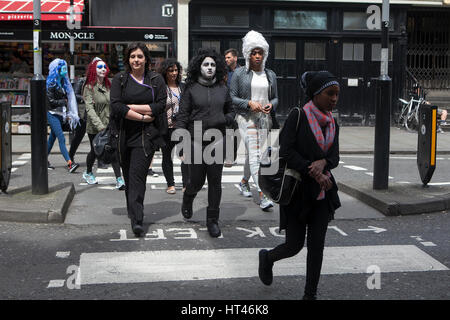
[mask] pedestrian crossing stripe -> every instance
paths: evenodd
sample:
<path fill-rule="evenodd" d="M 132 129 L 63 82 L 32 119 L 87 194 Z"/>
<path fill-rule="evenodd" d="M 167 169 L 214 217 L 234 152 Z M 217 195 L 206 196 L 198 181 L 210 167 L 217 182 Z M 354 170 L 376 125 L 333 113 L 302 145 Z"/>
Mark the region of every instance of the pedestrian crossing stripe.
<path fill-rule="evenodd" d="M 234 248 L 230 249 L 202 250 L 173 250 L 151 251 L 82 253 L 80 257 L 80 269 L 77 280 L 79 285 L 134 283 L 143 283 L 173 281 L 188 281 L 258 277 L 258 253 L 261 248 Z M 375 265 L 382 273 L 397 272 L 422 272 L 444 270 L 450 269 L 414 245 L 378 245 L 369 246 L 325 247 L 322 270 L 322 274 L 355 274 L 368 273 Z M 274 276 L 304 276 L 306 272 L 306 250 L 302 250 L 296 257 L 281 260 L 275 263 L 273 270 Z"/>

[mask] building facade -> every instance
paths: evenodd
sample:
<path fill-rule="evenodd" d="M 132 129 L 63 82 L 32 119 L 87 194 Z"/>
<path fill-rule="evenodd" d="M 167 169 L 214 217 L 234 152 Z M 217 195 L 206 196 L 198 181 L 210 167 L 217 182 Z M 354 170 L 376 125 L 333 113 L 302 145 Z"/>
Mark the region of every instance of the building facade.
<path fill-rule="evenodd" d="M 305 98 L 299 85 L 301 73 L 308 70 L 329 70 L 339 78 L 341 85 L 341 96 L 337 108 L 341 123 L 357 125 L 369 125 L 374 123 L 375 93 L 374 80 L 380 76 L 381 26 L 381 1 L 250 1 L 192 0 L 189 4 L 189 58 L 201 47 L 213 47 L 222 52 L 231 47 L 238 49 L 241 54 L 242 37 L 250 30 L 260 31 L 270 43 L 270 52 L 267 66 L 275 71 L 278 77 L 280 104 L 276 114 L 281 118 L 285 118 L 291 108 L 304 102 Z M 398 98 L 405 95 L 408 77 L 408 67 L 426 89 L 436 85 L 444 90 L 449 90 L 450 62 L 449 54 L 450 8 L 444 6 L 443 1 L 399 1 L 391 0 L 390 10 L 389 57 L 389 76 L 393 79 L 392 114 L 398 112 Z M 442 23 L 438 31 L 432 31 L 432 21 L 424 19 L 424 11 L 432 19 L 440 17 Z M 439 44 L 435 44 L 435 34 L 440 37 Z M 432 60 L 428 60 L 431 51 Z M 436 60 L 439 55 L 439 65 Z"/>

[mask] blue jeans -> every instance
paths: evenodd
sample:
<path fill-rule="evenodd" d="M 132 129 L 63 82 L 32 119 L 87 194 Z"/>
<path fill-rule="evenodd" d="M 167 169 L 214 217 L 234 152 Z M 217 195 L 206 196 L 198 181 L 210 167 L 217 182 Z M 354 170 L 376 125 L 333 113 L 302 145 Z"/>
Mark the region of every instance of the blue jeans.
<path fill-rule="evenodd" d="M 62 129 L 63 120 L 62 116 L 57 115 L 47 112 L 47 119 L 50 126 L 51 130 L 48 140 L 48 154 L 50 154 L 56 138 L 58 138 L 59 146 L 61 153 L 66 161 L 70 160 L 69 154 L 66 147 L 64 133 Z"/>

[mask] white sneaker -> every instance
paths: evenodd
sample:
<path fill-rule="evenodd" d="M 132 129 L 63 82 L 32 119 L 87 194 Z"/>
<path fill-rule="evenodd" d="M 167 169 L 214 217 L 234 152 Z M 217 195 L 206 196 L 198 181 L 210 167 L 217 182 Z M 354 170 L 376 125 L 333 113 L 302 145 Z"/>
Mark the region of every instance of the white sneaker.
<path fill-rule="evenodd" d="M 250 187 L 248 181 L 246 183 L 242 183 L 242 180 L 239 184 L 239 189 L 241 193 L 244 197 L 252 197 L 253 195 L 251 191 L 250 192 Z"/>
<path fill-rule="evenodd" d="M 84 180 L 90 185 L 97 184 L 98 184 L 98 182 L 95 176 L 92 172 L 90 173 L 84 172 L 83 175 Z"/>
<path fill-rule="evenodd" d="M 263 195 L 262 199 L 261 197 L 260 208 L 264 211 L 272 207 L 273 207 L 273 202 L 270 200 L 264 195 Z"/>

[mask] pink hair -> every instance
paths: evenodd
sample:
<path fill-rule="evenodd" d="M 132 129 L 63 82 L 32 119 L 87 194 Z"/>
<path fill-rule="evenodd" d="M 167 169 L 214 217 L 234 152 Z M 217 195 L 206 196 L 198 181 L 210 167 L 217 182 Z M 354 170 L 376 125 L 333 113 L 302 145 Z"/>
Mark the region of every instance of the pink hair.
<path fill-rule="evenodd" d="M 111 83 L 108 77 L 109 72 L 110 70 L 108 66 L 104 61 L 100 60 L 96 60 L 91 62 L 88 66 L 86 73 L 86 78 L 85 85 L 90 85 L 88 86 L 93 87 L 97 81 L 97 70 L 96 72 L 97 67 L 97 63 L 102 62 L 105 64 L 106 68 L 106 72 L 104 80 L 105 87 L 109 89 L 111 87 Z"/>

